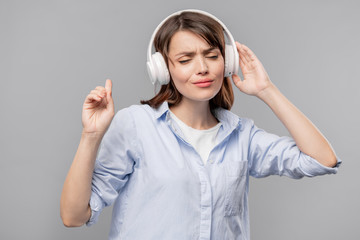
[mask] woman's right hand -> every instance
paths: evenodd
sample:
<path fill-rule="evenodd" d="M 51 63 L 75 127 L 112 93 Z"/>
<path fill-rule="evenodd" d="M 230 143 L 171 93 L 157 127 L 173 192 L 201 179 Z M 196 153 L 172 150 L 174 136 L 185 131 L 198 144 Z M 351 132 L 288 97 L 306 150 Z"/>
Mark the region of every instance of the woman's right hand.
<path fill-rule="evenodd" d="M 82 115 L 83 133 L 99 133 L 102 135 L 105 133 L 111 122 L 114 115 L 114 105 L 112 97 L 112 83 L 110 79 L 107 79 L 105 86 L 106 87 L 98 86 L 88 94 L 84 102 L 83 106 Z"/>

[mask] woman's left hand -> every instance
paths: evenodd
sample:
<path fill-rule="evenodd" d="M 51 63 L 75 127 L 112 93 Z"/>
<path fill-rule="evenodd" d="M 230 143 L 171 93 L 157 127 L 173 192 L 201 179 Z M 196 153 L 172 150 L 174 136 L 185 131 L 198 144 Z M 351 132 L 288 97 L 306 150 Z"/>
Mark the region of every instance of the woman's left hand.
<path fill-rule="evenodd" d="M 259 93 L 271 86 L 272 84 L 267 73 L 262 64 L 256 56 L 248 47 L 243 44 L 236 42 L 237 49 L 239 54 L 239 61 L 240 67 L 244 78 L 242 81 L 237 74 L 233 74 L 232 78 L 235 84 L 240 91 L 250 95 L 259 96 Z"/>

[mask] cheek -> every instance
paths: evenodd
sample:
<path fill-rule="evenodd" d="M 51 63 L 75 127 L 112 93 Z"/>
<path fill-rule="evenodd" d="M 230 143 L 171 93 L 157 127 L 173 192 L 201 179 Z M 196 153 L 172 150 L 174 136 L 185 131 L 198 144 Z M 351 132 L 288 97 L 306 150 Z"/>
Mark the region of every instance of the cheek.
<path fill-rule="evenodd" d="M 221 76 L 222 76 L 223 79 L 225 67 L 223 60 L 221 63 L 222 64 L 216 64 L 214 67 L 216 74 L 216 75 Z"/>
<path fill-rule="evenodd" d="M 179 84 L 185 83 L 189 80 L 192 75 L 192 72 L 190 68 L 183 67 L 181 68 L 169 67 L 169 72 L 173 80 L 176 85 Z"/>

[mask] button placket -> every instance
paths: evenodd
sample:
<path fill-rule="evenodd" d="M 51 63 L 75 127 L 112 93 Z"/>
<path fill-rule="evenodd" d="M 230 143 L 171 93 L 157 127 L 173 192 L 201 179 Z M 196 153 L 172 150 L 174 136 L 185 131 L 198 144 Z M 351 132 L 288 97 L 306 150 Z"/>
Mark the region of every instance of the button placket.
<path fill-rule="evenodd" d="M 212 201 L 211 203 L 212 195 L 212 191 L 210 183 L 207 172 L 206 172 L 205 168 L 199 168 L 199 175 L 201 187 L 201 210 L 200 208 L 201 213 L 200 234 L 200 238 L 198 239 L 210 239 L 211 230 L 212 212 Z"/>

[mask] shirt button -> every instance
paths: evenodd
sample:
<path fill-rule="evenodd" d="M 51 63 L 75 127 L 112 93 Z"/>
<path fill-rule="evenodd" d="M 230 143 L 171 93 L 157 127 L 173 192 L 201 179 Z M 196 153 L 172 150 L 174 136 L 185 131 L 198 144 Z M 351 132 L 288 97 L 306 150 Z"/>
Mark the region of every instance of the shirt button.
<path fill-rule="evenodd" d="M 209 162 L 212 163 L 215 161 L 213 159 L 209 159 Z"/>

